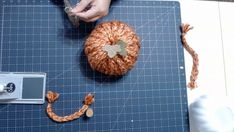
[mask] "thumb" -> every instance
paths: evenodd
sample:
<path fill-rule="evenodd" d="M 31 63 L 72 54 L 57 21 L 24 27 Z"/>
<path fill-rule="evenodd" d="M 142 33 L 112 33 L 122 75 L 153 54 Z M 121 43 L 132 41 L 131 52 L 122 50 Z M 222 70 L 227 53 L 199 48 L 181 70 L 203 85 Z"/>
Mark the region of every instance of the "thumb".
<path fill-rule="evenodd" d="M 76 7 L 71 10 L 71 12 L 74 12 L 75 13 L 83 11 L 91 2 L 91 0 L 81 0 L 77 5 Z"/>

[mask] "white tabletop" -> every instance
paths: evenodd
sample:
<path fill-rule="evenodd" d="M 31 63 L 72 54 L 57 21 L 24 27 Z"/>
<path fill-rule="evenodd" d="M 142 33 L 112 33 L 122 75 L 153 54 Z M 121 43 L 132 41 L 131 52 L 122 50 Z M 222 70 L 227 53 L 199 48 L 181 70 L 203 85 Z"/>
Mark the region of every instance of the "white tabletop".
<path fill-rule="evenodd" d="M 234 2 L 226 2 L 204 1 L 180 0 L 181 8 L 181 12 L 182 22 L 191 24 L 195 28 L 189 32 L 187 36 L 187 40 L 190 45 L 198 53 L 200 61 L 199 70 L 200 71 L 197 82 L 198 84 L 198 88 L 194 90 L 188 90 L 188 99 L 189 105 L 198 97 L 204 94 L 209 95 L 214 95 L 218 98 L 222 98 L 222 96 L 228 96 L 234 99 L 234 14 Z M 185 56 L 186 74 L 187 82 L 189 81 L 190 71 L 191 73 L 192 61 L 191 57 L 185 50 Z M 190 127 L 190 131 L 195 132 L 193 128 L 193 124 L 191 122 Z"/>
<path fill-rule="evenodd" d="M 226 95 L 234 97 L 234 33 L 234 16 L 231 15 L 234 13 L 234 3 L 230 2 L 201 1 L 187 0 L 180 0 L 181 8 L 181 12 L 182 22 L 191 24 L 195 28 L 189 32 L 187 36 L 187 40 L 191 47 L 193 47 L 197 52 L 199 56 L 200 61 L 199 70 L 200 71 L 197 82 L 199 87 L 195 90 L 188 90 L 188 97 L 189 105 L 195 99 L 202 94 L 210 94 L 218 96 L 226 96 Z M 185 60 L 187 81 L 189 80 L 192 64 L 192 60 L 189 54 L 185 50 Z"/>

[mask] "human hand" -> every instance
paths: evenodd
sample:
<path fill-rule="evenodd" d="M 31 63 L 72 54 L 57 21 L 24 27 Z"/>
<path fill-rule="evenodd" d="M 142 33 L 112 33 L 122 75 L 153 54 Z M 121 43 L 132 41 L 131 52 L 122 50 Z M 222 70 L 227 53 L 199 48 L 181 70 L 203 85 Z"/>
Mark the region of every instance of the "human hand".
<path fill-rule="evenodd" d="M 96 21 L 96 20 L 105 16 L 108 15 L 109 9 L 110 4 L 111 0 L 81 0 L 79 4 L 70 11 L 74 14 L 74 15 L 80 17 L 78 18 L 86 22 L 91 22 Z"/>

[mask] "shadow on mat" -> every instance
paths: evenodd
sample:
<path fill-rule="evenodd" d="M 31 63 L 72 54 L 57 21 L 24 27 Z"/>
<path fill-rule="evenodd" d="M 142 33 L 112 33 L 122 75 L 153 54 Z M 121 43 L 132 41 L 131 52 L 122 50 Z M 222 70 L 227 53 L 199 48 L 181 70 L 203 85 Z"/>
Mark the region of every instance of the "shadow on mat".
<path fill-rule="evenodd" d="M 89 79 L 95 80 L 96 81 L 100 83 L 112 83 L 120 81 L 123 77 L 124 76 L 114 76 L 106 75 L 96 71 L 92 70 L 92 69 L 89 64 L 86 56 L 84 52 L 84 51 L 83 49 L 81 53 L 77 53 L 77 62 L 80 66 L 81 73 L 86 77 Z"/>

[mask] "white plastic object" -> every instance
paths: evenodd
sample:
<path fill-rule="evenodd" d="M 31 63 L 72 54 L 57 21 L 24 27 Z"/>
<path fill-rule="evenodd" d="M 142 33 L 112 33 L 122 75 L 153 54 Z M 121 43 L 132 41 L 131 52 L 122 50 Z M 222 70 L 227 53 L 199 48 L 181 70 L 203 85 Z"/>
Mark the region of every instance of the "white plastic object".
<path fill-rule="evenodd" d="M 36 72 L 0 72 L 0 82 L 1 86 L 0 87 L 0 91 L 4 91 L 2 92 L 0 92 L 0 103 L 4 103 L 6 104 L 10 103 L 29 104 L 43 104 L 45 99 L 45 95 L 46 77 L 46 73 Z"/>
<path fill-rule="evenodd" d="M 203 95 L 190 105 L 189 109 L 190 115 L 190 122 L 191 126 L 193 126 L 192 130 L 194 130 L 194 132 L 234 132 L 234 103 L 230 98 L 226 97 L 222 97 Z"/>
<path fill-rule="evenodd" d="M 0 84 L 0 93 L 3 92 L 5 92 L 5 86 L 2 84 Z"/>

